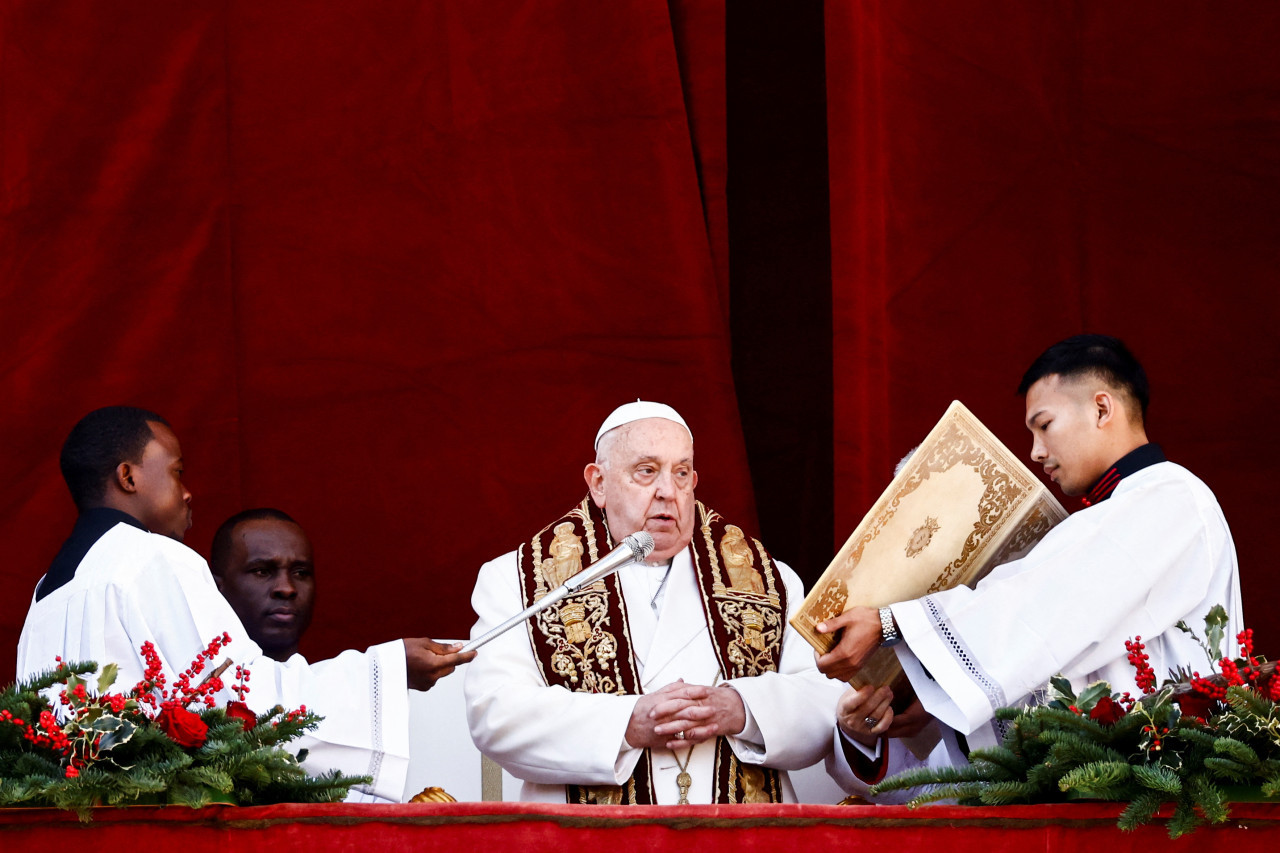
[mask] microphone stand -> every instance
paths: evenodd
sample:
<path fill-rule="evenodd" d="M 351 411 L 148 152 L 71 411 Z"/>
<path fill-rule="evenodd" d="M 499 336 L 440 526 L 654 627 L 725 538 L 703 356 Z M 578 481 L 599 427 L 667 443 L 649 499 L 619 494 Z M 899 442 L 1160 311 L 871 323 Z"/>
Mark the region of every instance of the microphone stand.
<path fill-rule="evenodd" d="M 644 559 L 655 548 L 652 536 L 643 530 L 625 538 L 621 544 L 627 546 L 632 553 L 628 556 L 623 555 L 613 560 L 609 559 L 618 549 L 567 580 L 560 586 L 517 614 L 478 638 L 467 643 L 459 652 L 463 653 L 477 649 L 529 618 L 547 609 L 580 589 L 614 574 L 622 567 Z"/>

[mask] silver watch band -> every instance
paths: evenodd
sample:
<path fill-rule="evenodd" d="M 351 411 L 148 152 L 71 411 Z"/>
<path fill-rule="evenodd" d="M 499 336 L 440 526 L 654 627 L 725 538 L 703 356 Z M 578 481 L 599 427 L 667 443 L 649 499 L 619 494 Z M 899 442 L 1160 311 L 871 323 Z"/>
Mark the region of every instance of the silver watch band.
<path fill-rule="evenodd" d="M 889 607 L 880 607 L 879 614 L 881 624 L 882 638 L 881 647 L 888 647 L 898 644 L 903 639 L 897 628 L 892 611 Z"/>

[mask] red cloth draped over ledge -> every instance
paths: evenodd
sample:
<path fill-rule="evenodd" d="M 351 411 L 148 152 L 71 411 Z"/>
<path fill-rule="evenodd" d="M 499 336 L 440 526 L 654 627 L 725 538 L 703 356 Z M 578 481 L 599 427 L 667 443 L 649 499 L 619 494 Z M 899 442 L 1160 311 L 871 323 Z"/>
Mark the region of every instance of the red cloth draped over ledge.
<path fill-rule="evenodd" d="M 97 809 L 91 824 L 81 824 L 73 813 L 48 810 L 0 809 L 0 840 L 6 849 L 62 849 L 85 838 L 89 826 L 95 848 L 110 849 L 117 843 L 130 849 L 157 849 L 170 842 L 188 853 L 234 849 L 243 853 L 289 849 L 349 850 L 400 849 L 454 851 L 472 849 L 547 851 L 624 849 L 749 853 L 774 853 L 778 850 L 872 850 L 1010 853 L 1104 849 L 1111 853 L 1146 850 L 1171 844 L 1160 822 L 1126 834 L 1115 827 L 1118 804 L 1089 803 L 987 808 L 933 806 L 912 810 L 905 807 L 792 805 L 600 807 L 505 803 L 460 803 L 387 806 L 355 805 L 287 805 L 245 808 L 214 806 L 199 811 L 180 807 Z M 1237 803 L 1227 824 L 1200 829 L 1172 844 L 1200 849 L 1271 850 L 1280 842 L 1280 805 Z"/>

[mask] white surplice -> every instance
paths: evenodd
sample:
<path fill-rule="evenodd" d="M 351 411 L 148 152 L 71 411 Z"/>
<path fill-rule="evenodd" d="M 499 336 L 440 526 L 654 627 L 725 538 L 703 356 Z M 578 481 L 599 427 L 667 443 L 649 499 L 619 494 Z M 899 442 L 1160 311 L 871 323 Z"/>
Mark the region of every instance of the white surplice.
<path fill-rule="evenodd" d="M 625 731 L 637 697 L 580 693 L 545 684 L 539 672 L 527 628 L 520 625 L 481 648 L 468 668 L 464 685 L 471 736 L 479 749 L 524 782 L 521 799 L 564 803 L 566 785 L 620 785 L 630 777 L 643 751 L 626 745 Z M 748 725 L 740 737 L 730 738 L 731 747 L 741 761 L 783 770 L 804 768 L 821 760 L 830 748 L 835 702 L 844 686 L 817 673 L 812 650 L 788 625 L 785 633 L 779 672 L 720 682 L 739 691 L 748 713 Z M 678 679 L 709 686 L 721 677 L 688 549 L 676 556 L 663 586 L 666 568 L 631 564 L 619 572 L 643 692 L 652 692 Z M 483 565 L 471 601 L 479 617 L 470 635 L 476 638 L 523 608 L 516 551 Z M 693 780 L 688 799 L 693 804 L 713 801 L 714 740 L 694 747 L 687 768 Z M 652 750 L 654 791 L 659 804 L 677 803 L 677 756 L 667 749 Z M 792 613 L 803 600 L 802 583 L 788 567 L 775 561 L 788 593 Z M 785 771 L 781 775 L 785 800 L 796 800 Z"/>
<path fill-rule="evenodd" d="M 170 683 L 214 637 L 228 632 L 233 640 L 214 664 L 226 657 L 252 670 L 245 702 L 259 714 L 279 704 L 290 710 L 304 704 L 325 719 L 313 733 L 288 746 L 310 750 L 304 766 L 313 774 L 338 769 L 347 774 L 374 776 L 374 784 L 354 793 L 350 800 L 401 800 L 408 766 L 408 701 L 404 645 L 399 641 L 374 646 L 364 653 L 348 651 L 331 660 L 310 664 L 298 654 L 282 663 L 267 657 L 248 635 L 215 584 L 203 558 L 180 542 L 120 523 L 103 535 L 84 556 L 73 579 L 31 606 L 19 641 L 17 671 L 20 678 L 53 668 L 55 655 L 67 660 L 119 664 L 120 670 L 114 689 L 126 691 L 141 679 L 146 665 L 139 649 L 146 640 L 154 643 Z M 229 689 L 234 679 L 234 666 L 222 677 L 227 686 L 218 698 L 222 703 L 236 698 Z"/>
<path fill-rule="evenodd" d="M 1228 652 L 1233 655 L 1243 620 L 1235 550 L 1227 523 L 1213 494 L 1204 483 L 1178 464 L 1162 461 L 1124 477 L 1109 498 L 1074 514 L 1055 528 L 1024 558 L 998 567 L 974 589 L 961 587 L 891 606 L 905 641 L 895 650 L 925 708 L 944 723 L 969 736 L 973 748 L 996 743 L 997 733 L 991 723 L 996 708 L 1027 703 L 1059 672 L 1067 677 L 1076 691 L 1098 680 L 1108 681 L 1113 690 L 1139 695 L 1124 641 L 1140 635 L 1158 680 L 1180 665 L 1204 673 L 1213 667 L 1195 639 L 1173 626 L 1181 620 L 1204 638 L 1204 616 L 1218 603 L 1229 613 Z"/>

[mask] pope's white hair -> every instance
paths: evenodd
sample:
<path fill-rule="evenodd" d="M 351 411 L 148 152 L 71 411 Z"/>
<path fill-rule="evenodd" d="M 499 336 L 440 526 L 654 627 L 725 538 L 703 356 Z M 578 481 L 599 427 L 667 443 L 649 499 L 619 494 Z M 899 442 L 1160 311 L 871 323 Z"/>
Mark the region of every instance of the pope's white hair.
<path fill-rule="evenodd" d="M 601 436 L 597 444 L 595 464 L 607 472 L 610 468 L 610 461 L 614 448 L 622 434 L 630 429 L 631 424 L 625 424 L 608 431 Z"/>

